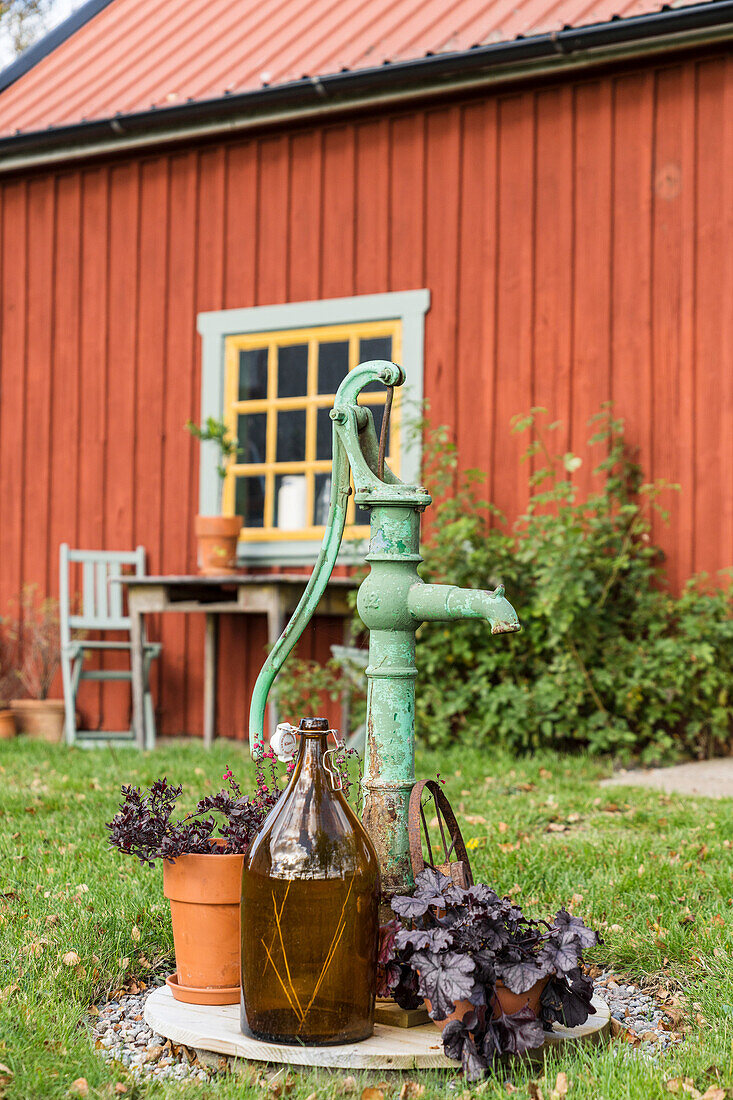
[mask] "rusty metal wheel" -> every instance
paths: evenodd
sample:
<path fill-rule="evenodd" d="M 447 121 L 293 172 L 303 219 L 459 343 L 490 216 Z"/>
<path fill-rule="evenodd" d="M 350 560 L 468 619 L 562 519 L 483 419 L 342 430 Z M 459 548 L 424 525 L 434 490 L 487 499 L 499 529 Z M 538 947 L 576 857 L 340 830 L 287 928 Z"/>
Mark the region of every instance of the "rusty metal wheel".
<path fill-rule="evenodd" d="M 417 782 L 411 792 L 408 814 L 408 830 L 412 868 L 415 877 L 427 866 L 450 877 L 455 884 L 464 888 L 473 884 L 473 878 L 465 844 L 454 813 L 438 782 L 433 779 Z M 434 819 L 433 828 L 438 830 L 440 839 L 439 844 L 434 832 L 431 841 L 431 820 L 427 817 L 428 812 Z"/>

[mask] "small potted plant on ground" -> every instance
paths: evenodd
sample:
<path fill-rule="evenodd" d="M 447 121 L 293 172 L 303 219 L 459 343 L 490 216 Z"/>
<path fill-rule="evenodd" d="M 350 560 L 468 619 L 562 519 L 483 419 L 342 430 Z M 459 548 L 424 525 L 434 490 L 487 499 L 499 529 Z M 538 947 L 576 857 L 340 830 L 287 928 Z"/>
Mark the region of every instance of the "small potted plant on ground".
<path fill-rule="evenodd" d="M 171 785 L 165 778 L 157 781 L 145 792 L 134 786 L 122 786 L 123 801 L 118 813 L 107 825 L 112 846 L 139 859 L 142 865 L 154 866 L 156 861 L 163 861 L 163 890 L 171 905 L 176 971 L 166 981 L 175 999 L 198 1004 L 231 1004 L 240 1001 L 239 962 L 240 950 L 239 911 L 243 857 L 264 820 L 282 793 L 274 754 L 268 750 L 258 767 L 255 794 L 245 796 L 229 769 L 224 774 L 227 787 L 198 801 L 195 811 L 177 821 L 172 818 L 183 787 Z"/>
<path fill-rule="evenodd" d="M 16 693 L 19 678 L 16 663 L 15 648 L 5 632 L 0 632 L 0 740 L 13 738 L 16 734 L 15 716 L 9 705 L 9 701 Z"/>
<path fill-rule="evenodd" d="M 236 556 L 238 539 L 242 524 L 240 517 L 219 514 L 214 516 L 197 515 L 195 521 L 198 550 L 197 555 L 199 572 L 204 576 L 236 573 Z M 220 513 L 224 482 L 230 464 L 241 452 L 237 439 L 230 436 L 228 428 L 223 421 L 208 417 L 205 426 L 200 427 L 190 420 L 185 425 L 193 437 L 204 443 L 213 443 L 219 449 L 219 460 L 217 467 L 220 487 L 219 494 L 219 509 Z"/>
<path fill-rule="evenodd" d="M 459 1061 L 468 1080 L 479 1079 L 503 1053 L 520 1053 L 540 1046 L 555 1021 L 574 1028 L 596 1011 L 591 1002 L 593 986 L 582 970 L 582 951 L 598 943 L 600 938 L 579 919 L 562 908 L 551 922 L 526 919 L 519 907 L 481 883 L 463 890 L 439 872 L 427 869 L 417 876 L 414 896 L 395 896 L 391 905 L 406 926 L 392 922 L 384 930 L 380 960 L 382 988 L 392 990 L 396 1000 L 405 1008 L 415 1007 L 417 994 L 423 997 L 431 1017 L 442 1031 L 445 1055 Z"/>
<path fill-rule="evenodd" d="M 19 731 L 33 739 L 56 743 L 62 741 L 64 725 L 64 700 L 47 698 L 60 665 L 60 636 L 58 602 L 50 597 L 37 601 L 35 585 L 28 585 L 21 592 L 17 616 L 9 618 L 8 636 L 15 647 L 19 659 L 17 682 L 27 697 L 12 699 L 11 706 Z"/>

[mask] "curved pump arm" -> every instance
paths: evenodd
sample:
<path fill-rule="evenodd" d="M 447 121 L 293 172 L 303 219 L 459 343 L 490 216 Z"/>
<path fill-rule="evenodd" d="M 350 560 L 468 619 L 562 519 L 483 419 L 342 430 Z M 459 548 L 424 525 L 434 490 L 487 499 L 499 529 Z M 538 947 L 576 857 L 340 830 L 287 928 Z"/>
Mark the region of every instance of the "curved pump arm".
<path fill-rule="evenodd" d="M 295 646 L 316 608 L 331 576 L 340 547 L 346 520 L 348 500 L 350 493 L 350 456 L 357 488 L 364 479 L 373 482 L 376 475 L 378 445 L 370 411 L 356 403 L 359 395 L 369 383 L 380 382 L 387 386 L 402 385 L 406 377 L 402 368 L 390 362 L 378 360 L 363 364 L 349 373 L 337 390 L 331 417 L 334 422 L 332 434 L 333 453 L 331 499 L 325 534 L 317 559 L 305 590 L 293 615 L 267 657 L 255 684 L 250 708 L 249 731 L 250 750 L 255 760 L 262 758 L 264 750 L 264 719 L 267 700 L 272 685 L 284 662 Z M 359 432 L 363 434 L 362 449 L 358 455 L 348 455 L 337 428 L 353 416 Z M 398 481 L 385 466 L 384 480 L 391 483 Z"/>

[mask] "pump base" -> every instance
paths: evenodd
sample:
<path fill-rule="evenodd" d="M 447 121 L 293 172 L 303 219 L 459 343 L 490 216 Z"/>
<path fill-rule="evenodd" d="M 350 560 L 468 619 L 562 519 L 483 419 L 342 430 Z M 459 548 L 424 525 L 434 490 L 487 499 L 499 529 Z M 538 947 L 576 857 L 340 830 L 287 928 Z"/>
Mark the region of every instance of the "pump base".
<path fill-rule="evenodd" d="M 244 1036 L 240 1029 L 239 1006 L 204 1006 L 176 1002 L 167 987 L 160 987 L 148 997 L 144 1012 L 145 1021 L 155 1031 L 176 1043 L 232 1057 L 264 1062 L 351 1069 L 404 1070 L 438 1068 L 457 1070 L 459 1064 L 444 1056 L 440 1031 L 431 1023 L 406 1029 L 376 1024 L 372 1037 L 357 1044 L 323 1047 L 288 1046 L 268 1043 Z M 570 1029 L 557 1027 L 547 1038 L 545 1045 L 530 1055 L 541 1057 L 547 1046 L 570 1041 L 598 1041 L 610 1034 L 610 1010 L 604 1001 L 594 996 L 595 1014 L 581 1027 Z"/>

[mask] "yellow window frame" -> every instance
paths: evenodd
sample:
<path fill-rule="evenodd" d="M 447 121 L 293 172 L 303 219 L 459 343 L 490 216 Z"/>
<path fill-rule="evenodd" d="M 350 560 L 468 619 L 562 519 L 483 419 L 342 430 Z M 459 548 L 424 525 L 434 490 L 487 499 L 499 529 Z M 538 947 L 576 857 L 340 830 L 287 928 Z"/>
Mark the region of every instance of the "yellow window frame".
<path fill-rule="evenodd" d="M 304 474 L 306 478 L 306 516 L 313 517 L 315 500 L 315 474 L 331 472 L 331 460 L 316 460 L 316 421 L 318 408 L 332 407 L 335 395 L 318 393 L 318 345 L 323 342 L 349 342 L 349 371 L 359 364 L 359 340 L 386 337 L 392 338 L 392 360 L 401 362 L 402 323 L 399 319 L 262 332 L 228 336 L 225 340 L 225 402 L 224 419 L 231 434 L 236 436 L 238 415 L 244 413 L 267 413 L 265 463 L 235 463 L 229 466 L 223 488 L 222 511 L 224 515 L 235 515 L 236 479 L 238 475 L 265 476 L 264 525 L 259 528 L 241 527 L 240 542 L 260 542 L 322 539 L 325 530 L 323 526 L 312 525 L 296 530 L 282 530 L 274 525 L 276 475 L 284 474 Z M 278 410 L 306 409 L 306 452 L 304 461 L 276 463 L 276 420 Z M 296 344 L 308 344 L 307 391 L 305 396 L 277 398 L 278 348 Z M 239 388 L 240 352 L 267 348 L 267 398 L 239 401 Z M 396 389 L 391 413 L 388 453 L 390 468 L 399 476 L 400 454 L 400 390 Z M 353 493 L 349 501 L 344 538 L 355 539 L 369 537 L 369 526 L 354 524 L 355 508 Z M 372 407 L 385 404 L 386 391 L 361 394 L 361 403 Z"/>

